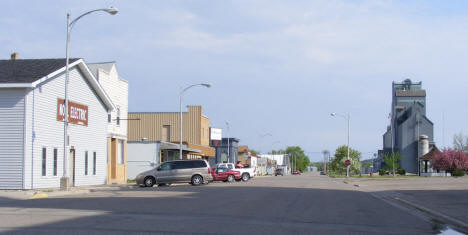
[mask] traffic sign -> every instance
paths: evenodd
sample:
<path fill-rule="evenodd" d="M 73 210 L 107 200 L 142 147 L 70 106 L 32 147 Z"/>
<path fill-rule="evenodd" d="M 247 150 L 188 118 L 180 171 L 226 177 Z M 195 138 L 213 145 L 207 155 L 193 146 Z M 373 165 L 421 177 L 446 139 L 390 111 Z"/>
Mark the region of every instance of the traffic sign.
<path fill-rule="evenodd" d="M 351 162 L 350 160 L 346 160 L 345 163 L 346 166 L 348 166 L 352 163 Z"/>

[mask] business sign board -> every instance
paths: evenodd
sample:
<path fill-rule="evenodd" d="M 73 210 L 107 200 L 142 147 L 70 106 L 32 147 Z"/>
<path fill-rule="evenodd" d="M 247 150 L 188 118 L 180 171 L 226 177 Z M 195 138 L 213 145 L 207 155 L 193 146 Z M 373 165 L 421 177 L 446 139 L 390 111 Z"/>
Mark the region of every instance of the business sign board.
<path fill-rule="evenodd" d="M 210 139 L 213 140 L 222 140 L 222 129 L 218 128 L 210 128 Z"/>
<path fill-rule="evenodd" d="M 81 125 L 88 126 L 88 106 L 69 101 L 68 104 L 68 121 L 69 123 Z M 65 104 L 64 99 L 62 99 L 58 98 L 57 103 L 57 121 L 64 121 L 64 116 Z"/>

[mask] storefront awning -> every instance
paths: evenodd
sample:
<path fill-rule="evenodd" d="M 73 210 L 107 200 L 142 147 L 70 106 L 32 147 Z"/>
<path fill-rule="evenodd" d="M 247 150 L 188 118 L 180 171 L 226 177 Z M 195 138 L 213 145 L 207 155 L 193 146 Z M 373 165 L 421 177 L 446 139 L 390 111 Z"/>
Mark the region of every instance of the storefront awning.
<path fill-rule="evenodd" d="M 199 155 L 205 157 L 214 157 L 216 156 L 215 151 L 215 149 L 211 147 L 207 146 L 192 144 L 188 144 L 188 147 L 191 149 L 196 149 L 200 151 L 199 153 L 195 153 L 195 155 Z"/>
<path fill-rule="evenodd" d="M 180 148 L 180 144 L 178 144 L 167 142 L 161 142 L 160 145 L 160 149 L 163 150 L 179 150 Z M 196 153 L 202 153 L 202 150 L 197 149 L 195 148 L 187 147 L 186 145 L 182 145 L 182 150 L 185 151 Z"/>

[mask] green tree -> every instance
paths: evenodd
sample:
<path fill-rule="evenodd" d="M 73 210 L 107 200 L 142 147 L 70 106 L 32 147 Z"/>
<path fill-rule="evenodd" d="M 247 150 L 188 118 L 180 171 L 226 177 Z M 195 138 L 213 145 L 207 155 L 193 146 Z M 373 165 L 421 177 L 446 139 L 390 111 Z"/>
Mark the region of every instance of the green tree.
<path fill-rule="evenodd" d="M 255 150 L 251 149 L 250 148 L 250 152 L 255 155 L 259 155 L 259 152 Z"/>
<path fill-rule="evenodd" d="M 387 154 L 384 155 L 384 162 L 387 170 L 392 171 L 393 176 L 395 176 L 395 171 L 399 168 L 400 162 L 403 158 L 404 157 L 397 152 L 393 153 Z"/>
<path fill-rule="evenodd" d="M 372 164 L 372 162 L 367 162 L 364 164 L 364 168 L 367 169 L 371 168 Z"/>
<path fill-rule="evenodd" d="M 275 155 L 278 154 L 284 154 L 288 153 L 284 150 L 280 149 L 281 150 L 273 150 L 272 149 L 271 154 Z"/>
<path fill-rule="evenodd" d="M 295 168 L 302 171 L 306 170 L 307 166 L 309 166 L 310 162 L 309 158 L 299 146 L 288 146 L 284 153 L 288 154 L 291 166 L 293 168 L 295 163 Z"/>
<path fill-rule="evenodd" d="M 330 164 L 329 165 L 329 170 L 337 174 L 344 175 L 346 174 L 346 167 L 345 162 L 347 159 L 347 153 L 348 147 L 344 145 L 345 146 L 340 146 L 336 149 L 335 154 L 335 155 L 331 160 Z M 358 151 L 351 148 L 350 147 L 349 156 L 351 162 L 350 167 L 350 174 L 358 174 L 361 170 L 361 152 Z"/>

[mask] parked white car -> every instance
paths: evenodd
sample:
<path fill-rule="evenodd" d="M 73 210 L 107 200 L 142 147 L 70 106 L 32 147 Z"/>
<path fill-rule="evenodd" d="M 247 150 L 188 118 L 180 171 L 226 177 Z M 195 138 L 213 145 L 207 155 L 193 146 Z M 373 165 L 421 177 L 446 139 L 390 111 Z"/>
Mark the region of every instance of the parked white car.
<path fill-rule="evenodd" d="M 215 166 L 218 168 L 222 168 L 235 169 L 235 170 L 240 172 L 242 177 L 242 181 L 247 181 L 251 178 L 253 178 L 256 174 L 256 168 L 236 168 L 236 167 L 234 163 L 219 163 Z"/>

